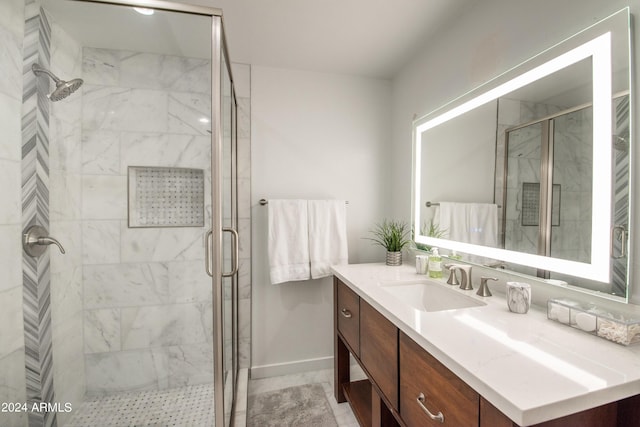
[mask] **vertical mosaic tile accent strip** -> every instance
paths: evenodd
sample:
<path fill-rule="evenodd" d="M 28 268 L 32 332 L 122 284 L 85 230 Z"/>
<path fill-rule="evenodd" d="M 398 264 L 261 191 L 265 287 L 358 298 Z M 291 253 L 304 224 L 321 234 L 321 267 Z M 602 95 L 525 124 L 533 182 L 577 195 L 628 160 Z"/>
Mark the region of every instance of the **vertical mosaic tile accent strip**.
<path fill-rule="evenodd" d="M 629 152 L 630 134 L 629 121 L 630 117 L 629 102 L 629 95 L 614 100 L 615 122 L 613 149 L 614 162 L 613 217 L 614 225 L 624 225 L 629 230 Z M 614 259 L 612 267 L 612 294 L 625 297 L 627 293 L 627 269 L 628 257 Z M 617 254 L 621 253 L 622 245 L 628 243 L 614 240 L 614 249 Z"/>
<path fill-rule="evenodd" d="M 22 194 L 23 225 L 24 229 L 36 224 L 48 228 L 49 222 L 48 162 L 49 158 L 49 101 L 47 97 L 49 90 L 49 80 L 45 77 L 37 78 L 31 70 L 32 63 L 37 63 L 49 69 L 51 29 L 46 17 L 36 0 L 28 0 L 25 5 L 24 68 L 23 108 L 22 129 Z M 26 376 L 27 400 L 30 408 L 33 403 L 44 402 L 54 402 L 50 294 L 49 255 L 47 252 L 36 260 L 23 253 L 23 286 Z M 28 426 L 56 426 L 56 412 L 28 412 Z"/>

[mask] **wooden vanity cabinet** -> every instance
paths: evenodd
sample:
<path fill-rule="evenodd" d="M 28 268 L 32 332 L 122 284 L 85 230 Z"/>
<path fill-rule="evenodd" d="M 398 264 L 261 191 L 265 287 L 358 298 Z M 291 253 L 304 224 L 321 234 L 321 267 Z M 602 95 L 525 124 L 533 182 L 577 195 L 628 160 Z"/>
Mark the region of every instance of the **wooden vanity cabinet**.
<path fill-rule="evenodd" d="M 338 279 L 334 278 L 334 393 L 339 404 L 348 400 L 361 426 L 388 427 L 450 426 L 455 427 L 519 427 L 516 424 L 441 363 Z M 640 427 L 640 395 L 532 426 L 530 427 Z M 350 353 L 360 365 L 369 379 L 350 382 Z M 441 412 L 443 423 L 438 419 Z"/>
<path fill-rule="evenodd" d="M 470 387 L 405 334 L 400 332 L 399 344 L 400 364 L 400 415 L 408 426 L 478 426 L 480 395 Z"/>
<path fill-rule="evenodd" d="M 338 279 L 334 277 L 334 296 L 335 300 L 334 311 L 335 332 L 334 349 L 334 394 L 339 403 L 348 400 L 358 421 L 362 426 L 383 427 L 394 427 L 402 425 L 398 421 L 399 416 L 397 412 L 398 402 L 398 349 L 397 344 L 398 330 L 392 323 L 359 297 Z M 350 377 L 349 354 L 350 352 L 369 378 L 366 380 L 351 382 Z"/>
<path fill-rule="evenodd" d="M 635 420 L 633 423 L 629 424 L 622 419 L 618 414 L 618 402 L 614 402 L 577 413 L 545 422 L 533 425 L 530 427 L 625 427 L 640 426 L 640 419 Z M 487 401 L 481 397 L 480 406 L 480 427 L 520 427 Z"/>
<path fill-rule="evenodd" d="M 341 282 L 338 283 L 336 292 L 337 296 L 336 308 L 337 310 L 337 329 L 340 333 L 354 355 L 360 356 L 360 299 L 358 295 Z"/>
<path fill-rule="evenodd" d="M 360 359 L 367 372 L 389 402 L 394 410 L 398 411 L 398 329 L 388 320 L 366 302 L 361 300 L 360 305 Z"/>

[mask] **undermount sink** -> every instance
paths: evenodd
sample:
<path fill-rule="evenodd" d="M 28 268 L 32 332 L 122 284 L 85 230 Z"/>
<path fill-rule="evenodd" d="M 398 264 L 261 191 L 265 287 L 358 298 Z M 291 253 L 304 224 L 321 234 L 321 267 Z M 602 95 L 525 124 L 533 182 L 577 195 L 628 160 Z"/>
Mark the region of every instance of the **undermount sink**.
<path fill-rule="evenodd" d="M 417 281 L 384 282 L 380 284 L 381 288 L 400 301 L 418 310 L 430 312 L 485 306 L 487 304 L 471 297 L 463 294 L 452 289 L 448 289 L 441 285 L 424 280 L 415 280 Z"/>

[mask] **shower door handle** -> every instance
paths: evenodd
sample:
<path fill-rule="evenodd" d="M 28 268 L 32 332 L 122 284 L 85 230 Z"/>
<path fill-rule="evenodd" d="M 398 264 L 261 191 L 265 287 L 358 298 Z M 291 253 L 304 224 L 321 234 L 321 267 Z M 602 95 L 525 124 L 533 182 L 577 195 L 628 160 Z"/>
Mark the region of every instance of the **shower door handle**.
<path fill-rule="evenodd" d="M 239 265 L 239 238 L 238 233 L 235 229 L 231 228 L 223 228 L 223 232 L 230 232 L 233 237 L 232 245 L 233 249 L 232 266 L 232 271 L 228 273 L 222 273 L 222 277 L 231 277 L 235 275 L 238 271 Z M 211 266 L 211 239 L 213 232 L 211 229 L 205 234 L 205 269 L 207 274 L 211 277 L 213 277 L 213 272 Z"/>
<path fill-rule="evenodd" d="M 213 277 L 213 273 L 211 267 L 211 252 L 210 250 L 212 233 L 213 233 L 212 229 L 208 230 L 205 236 L 205 270 L 207 274 L 211 277 Z"/>
<path fill-rule="evenodd" d="M 620 259 L 626 257 L 626 249 L 628 233 L 624 225 L 614 225 L 611 230 L 611 239 L 610 254 L 613 259 Z M 616 237 L 616 233 L 618 239 L 621 243 L 621 248 L 619 256 L 614 254 L 614 241 Z"/>
<path fill-rule="evenodd" d="M 222 273 L 222 277 L 231 277 L 235 275 L 238 271 L 239 265 L 239 236 L 237 231 L 233 228 L 223 228 L 223 232 L 228 232 L 232 234 L 233 238 L 232 245 L 233 249 L 232 266 L 232 271 L 228 273 Z"/>

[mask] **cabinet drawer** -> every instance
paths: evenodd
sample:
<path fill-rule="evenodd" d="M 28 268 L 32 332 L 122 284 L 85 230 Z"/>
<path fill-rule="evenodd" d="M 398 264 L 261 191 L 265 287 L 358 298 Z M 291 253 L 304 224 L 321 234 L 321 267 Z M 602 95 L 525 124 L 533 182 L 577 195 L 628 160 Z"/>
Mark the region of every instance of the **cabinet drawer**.
<path fill-rule="evenodd" d="M 370 376 L 394 409 L 398 411 L 398 329 L 387 319 L 365 301 L 361 299 L 360 312 L 360 359 Z"/>
<path fill-rule="evenodd" d="M 350 349 L 356 356 L 360 356 L 360 340 L 359 336 L 360 322 L 360 300 L 357 294 L 350 289 L 343 283 L 337 280 L 337 327 Z"/>
<path fill-rule="evenodd" d="M 479 395 L 465 383 L 407 336 L 400 332 L 400 415 L 408 426 L 439 426 L 464 427 L 478 426 L 479 414 Z M 444 423 L 432 419 L 421 406 L 421 404 L 436 417 L 440 412 L 444 418 Z M 424 396 L 423 402 L 418 401 L 419 396 Z"/>

